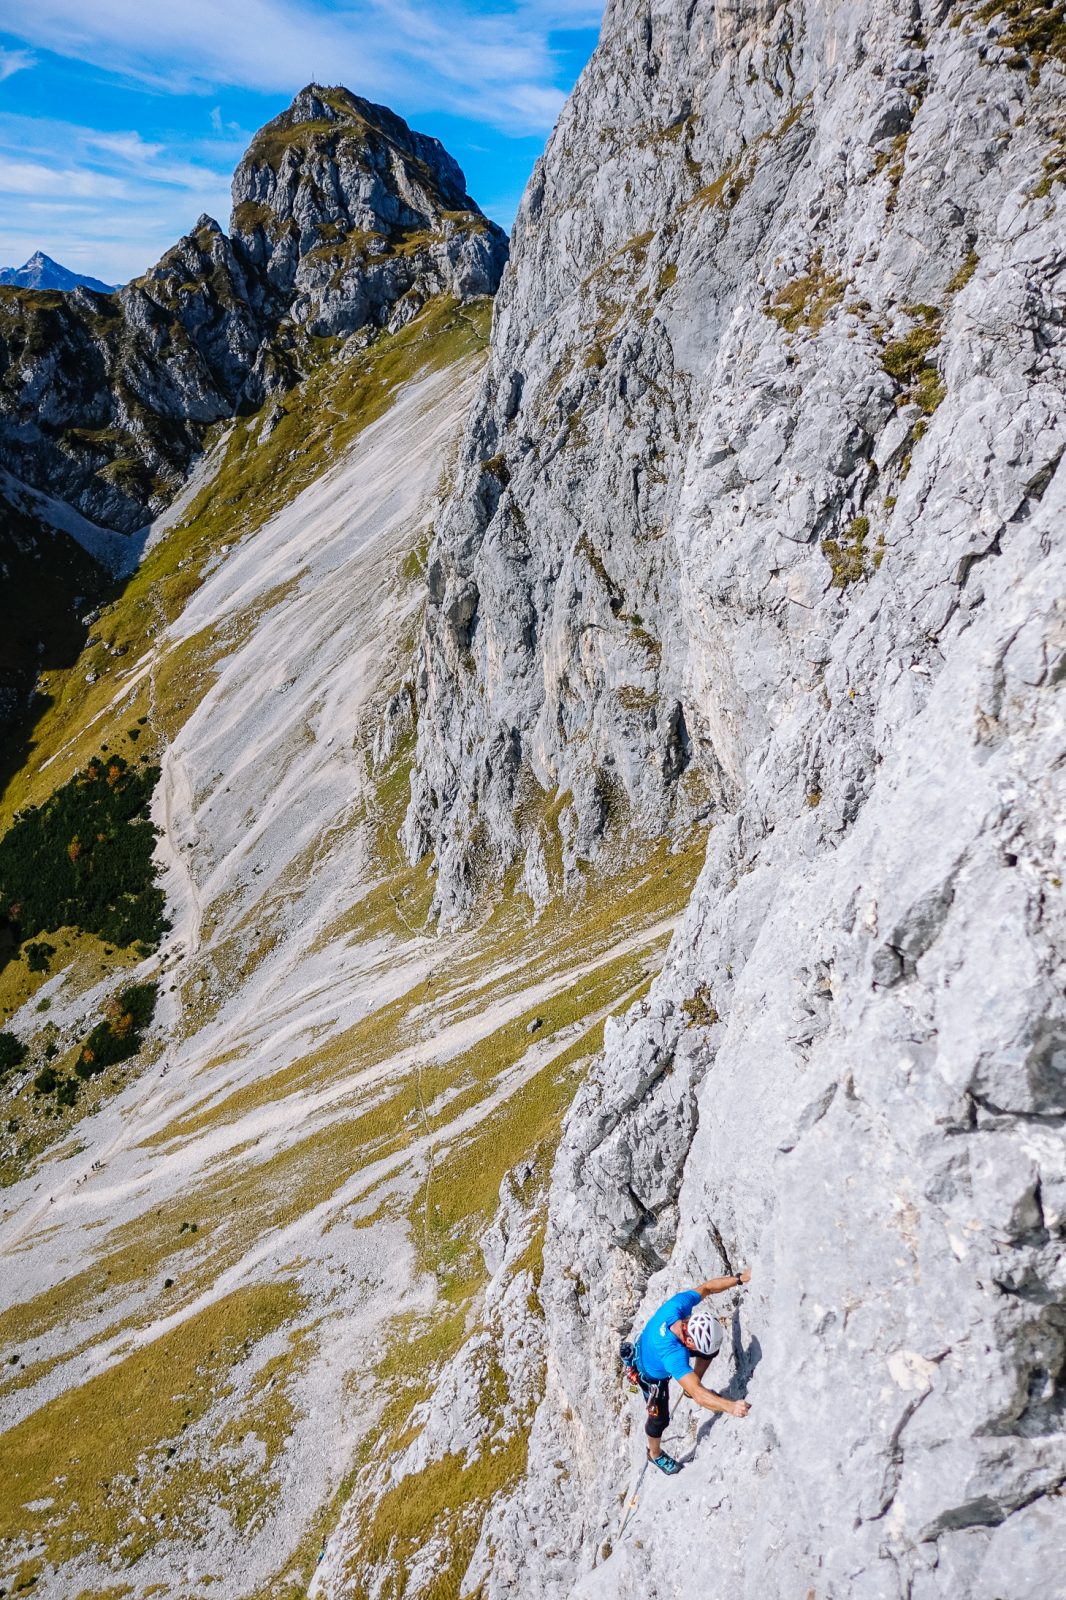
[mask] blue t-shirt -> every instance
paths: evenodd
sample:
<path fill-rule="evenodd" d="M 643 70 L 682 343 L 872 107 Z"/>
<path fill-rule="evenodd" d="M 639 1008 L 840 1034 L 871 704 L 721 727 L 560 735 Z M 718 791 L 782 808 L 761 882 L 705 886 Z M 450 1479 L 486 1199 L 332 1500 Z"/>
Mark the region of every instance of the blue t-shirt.
<path fill-rule="evenodd" d="M 637 1365 L 646 1378 L 655 1381 L 671 1377 L 679 1381 L 690 1372 L 690 1353 L 681 1341 L 670 1330 L 674 1322 L 686 1319 L 702 1297 L 697 1291 L 691 1290 L 678 1293 L 665 1302 L 647 1323 L 636 1345 Z"/>

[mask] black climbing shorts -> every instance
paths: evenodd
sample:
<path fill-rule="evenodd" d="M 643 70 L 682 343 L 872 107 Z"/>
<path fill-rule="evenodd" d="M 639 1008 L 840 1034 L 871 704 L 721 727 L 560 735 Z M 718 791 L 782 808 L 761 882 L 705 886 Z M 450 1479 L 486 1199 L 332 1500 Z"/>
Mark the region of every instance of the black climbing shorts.
<path fill-rule="evenodd" d="M 647 1419 L 645 1429 L 648 1436 L 654 1439 L 661 1438 L 669 1424 L 669 1379 L 651 1380 L 638 1372 L 638 1382 L 647 1406 Z"/>

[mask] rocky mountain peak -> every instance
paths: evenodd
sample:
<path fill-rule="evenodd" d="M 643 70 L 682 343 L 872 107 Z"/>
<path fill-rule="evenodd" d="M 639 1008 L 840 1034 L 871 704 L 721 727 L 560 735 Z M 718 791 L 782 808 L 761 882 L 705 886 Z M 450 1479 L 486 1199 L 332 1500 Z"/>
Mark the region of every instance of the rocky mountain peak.
<path fill-rule="evenodd" d="M 97 522 L 127 531 L 140 527 L 164 505 L 199 448 L 205 427 L 300 381 L 302 340 L 307 336 L 374 338 L 380 330 L 397 331 L 437 295 L 462 301 L 495 292 L 507 251 L 506 237 L 467 194 L 462 171 L 437 140 L 415 132 L 398 116 L 339 87 L 308 86 L 254 137 L 234 176 L 231 234 L 207 214 L 150 269 L 123 288 L 106 312 L 86 298 L 72 299 L 64 310 L 9 293 L 0 322 L 0 463 L 31 487 L 49 487 Z M 12 287 L 53 287 L 21 275 Z"/>
<path fill-rule="evenodd" d="M 408 252 L 426 243 L 473 231 L 488 239 L 497 255 L 504 235 L 487 221 L 467 192 L 463 172 L 437 140 L 414 132 L 399 116 L 340 87 L 308 86 L 298 94 L 289 108 L 265 126 L 254 138 L 234 176 L 231 232 L 274 291 L 286 295 L 304 286 L 325 285 L 352 262 L 358 267 L 368 259 Z"/>
<path fill-rule="evenodd" d="M 335 120 L 340 114 L 329 98 L 330 91 L 317 84 L 312 83 L 308 85 L 295 96 L 287 113 L 282 113 L 293 123 L 318 120 Z"/>
<path fill-rule="evenodd" d="M 111 293 L 113 286 L 88 275 L 72 271 L 53 259 L 41 250 L 36 250 L 21 267 L 0 269 L 0 285 L 33 289 L 69 292 L 81 287 L 87 288 L 97 293 Z"/>

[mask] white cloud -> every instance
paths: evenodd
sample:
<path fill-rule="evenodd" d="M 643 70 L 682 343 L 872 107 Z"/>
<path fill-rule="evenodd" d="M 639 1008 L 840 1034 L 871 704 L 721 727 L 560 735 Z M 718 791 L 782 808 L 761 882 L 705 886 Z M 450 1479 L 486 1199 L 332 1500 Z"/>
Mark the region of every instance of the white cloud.
<path fill-rule="evenodd" d="M 92 147 L 136 162 L 140 164 L 150 161 L 161 153 L 165 146 L 157 143 L 149 143 L 137 132 L 100 133 L 89 130 L 83 136 L 86 143 Z"/>
<path fill-rule="evenodd" d="M 36 197 L 47 194 L 75 197 L 98 198 L 123 198 L 126 193 L 124 185 L 119 181 L 89 170 L 68 167 L 62 168 L 9 159 L 0 153 L 0 194 Z"/>
<path fill-rule="evenodd" d="M 0 83 L 17 72 L 30 68 L 36 64 L 36 58 L 30 51 L 23 49 L 10 49 L 0 46 Z"/>
<path fill-rule="evenodd" d="M 147 268 L 207 210 L 225 225 L 229 212 L 229 178 L 234 158 L 232 141 L 202 142 L 195 148 L 174 152 L 161 142 L 148 142 L 135 132 L 97 131 L 71 123 L 0 114 L 0 194 L 13 197 L 10 205 L 0 205 L 0 265 L 18 265 L 39 248 L 61 261 L 110 281 L 123 281 Z M 198 151 L 204 159 L 187 159 Z"/>

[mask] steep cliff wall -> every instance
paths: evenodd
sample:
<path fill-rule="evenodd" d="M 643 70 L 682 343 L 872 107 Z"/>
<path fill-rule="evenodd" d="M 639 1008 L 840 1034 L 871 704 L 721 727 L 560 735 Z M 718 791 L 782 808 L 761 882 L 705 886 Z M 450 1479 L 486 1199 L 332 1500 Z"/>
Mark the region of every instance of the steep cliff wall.
<path fill-rule="evenodd" d="M 1063 1537 L 1066 1035 L 1062 891 L 1064 578 L 1063 37 L 1061 9 L 1020 5 L 619 3 L 526 194 L 496 312 L 492 356 L 431 561 L 420 674 L 419 766 L 405 835 L 410 854 L 436 850 L 438 911 L 460 916 L 490 871 L 524 856 L 526 885 L 543 899 L 553 843 L 570 878 L 618 832 L 657 834 L 712 806 L 709 857 L 662 978 L 621 1026 L 572 1110 L 552 1182 L 543 1284 L 547 1377 L 522 1488 L 489 1521 L 466 1585 L 491 1595 L 673 1596 L 699 1579 L 721 1596 L 1028 1596 L 1043 1592 Z M 671 1434 L 686 1473 L 631 1489 L 643 1448 L 640 1412 L 616 1386 L 615 1341 L 677 1285 L 748 1261 L 754 1270 L 717 1383 L 753 1401 L 746 1421 L 681 1415 Z"/>

